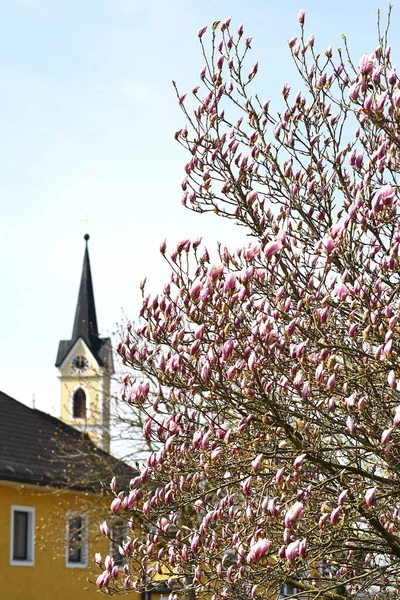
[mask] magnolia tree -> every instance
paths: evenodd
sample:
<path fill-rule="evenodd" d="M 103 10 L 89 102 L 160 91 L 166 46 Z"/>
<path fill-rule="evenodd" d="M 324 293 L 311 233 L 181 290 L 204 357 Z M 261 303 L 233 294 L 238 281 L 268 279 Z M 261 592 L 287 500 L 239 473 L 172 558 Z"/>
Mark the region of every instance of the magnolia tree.
<path fill-rule="evenodd" d="M 129 520 L 132 532 L 120 550 L 127 562 L 121 573 L 109 558 L 96 557 L 101 569 L 96 585 L 110 594 L 154 587 L 162 580 L 176 597 L 222 599 L 273 598 L 282 591 L 337 600 L 345 596 L 398 595 L 400 575 L 400 367 L 399 363 L 400 289 L 400 195 L 397 181 L 400 170 L 400 81 L 392 64 L 386 30 L 380 33 L 378 47 L 354 64 L 347 49 L 316 53 L 313 36 L 305 34 L 305 12 L 299 12 L 300 37 L 289 40 L 289 48 L 302 82 L 302 90 L 294 94 L 288 84 L 282 86 L 284 109 L 277 114 L 253 91 L 259 65 L 247 66 L 252 38 L 245 38 L 242 25 L 234 31 L 229 19 L 198 31 L 205 62 L 191 100 L 177 92 L 187 125 L 174 136 L 189 154 L 183 187 L 183 204 L 196 212 L 212 211 L 245 227 L 249 238 L 245 247 L 234 250 L 220 247 L 214 262 L 199 241 L 183 240 L 170 255 L 163 243 L 160 250 L 171 265 L 171 279 L 157 297 L 144 296 L 140 328 L 129 327 L 119 351 L 125 363 L 143 375 L 124 379 L 122 399 L 137 406 L 145 418 L 144 435 L 159 444 L 138 477 L 130 482 L 112 480 L 112 511 Z M 154 393 L 149 392 L 147 376 L 158 383 Z"/>

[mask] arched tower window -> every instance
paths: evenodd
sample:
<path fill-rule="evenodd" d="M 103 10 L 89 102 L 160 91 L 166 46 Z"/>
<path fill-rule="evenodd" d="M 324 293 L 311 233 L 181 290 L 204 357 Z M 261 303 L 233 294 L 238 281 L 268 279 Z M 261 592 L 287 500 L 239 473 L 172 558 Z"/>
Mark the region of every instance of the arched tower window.
<path fill-rule="evenodd" d="M 73 417 L 82 419 L 86 418 L 86 394 L 82 388 L 78 388 L 74 393 L 73 398 Z"/>

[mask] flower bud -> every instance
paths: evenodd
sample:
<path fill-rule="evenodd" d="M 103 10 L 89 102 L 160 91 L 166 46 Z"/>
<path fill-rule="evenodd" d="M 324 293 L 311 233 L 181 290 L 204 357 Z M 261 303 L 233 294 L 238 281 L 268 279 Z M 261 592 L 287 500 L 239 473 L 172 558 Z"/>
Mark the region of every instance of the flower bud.
<path fill-rule="evenodd" d="M 305 14 L 306 14 L 304 10 L 300 10 L 298 14 L 298 21 L 303 27 L 305 20 Z"/>
<path fill-rule="evenodd" d="M 207 29 L 207 26 L 204 26 L 200 28 L 198 32 L 198 38 L 201 39 L 205 33 Z"/>
<path fill-rule="evenodd" d="M 335 526 L 339 521 L 341 508 L 339 505 L 337 508 L 333 510 L 330 516 L 330 520 L 332 525 Z"/>
<path fill-rule="evenodd" d="M 374 505 L 376 496 L 376 492 L 377 490 L 375 486 L 374 488 L 367 489 L 365 496 L 365 501 L 368 507 L 372 507 Z"/>
<path fill-rule="evenodd" d="M 381 443 L 382 445 L 386 445 L 388 442 L 390 438 L 393 431 L 393 428 L 391 428 L 384 430 L 382 433 L 381 439 Z"/>

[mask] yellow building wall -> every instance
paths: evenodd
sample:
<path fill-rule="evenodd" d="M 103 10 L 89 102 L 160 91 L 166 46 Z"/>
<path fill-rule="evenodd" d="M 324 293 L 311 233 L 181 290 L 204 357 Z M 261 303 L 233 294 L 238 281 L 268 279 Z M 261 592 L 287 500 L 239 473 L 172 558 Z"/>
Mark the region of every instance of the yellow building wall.
<path fill-rule="evenodd" d="M 102 572 L 94 562 L 94 552 L 101 552 L 104 559 L 109 552 L 109 541 L 99 534 L 99 523 L 109 516 L 108 507 L 110 503 L 99 496 L 58 492 L 37 487 L 26 487 L 14 483 L 0 482 L 0 546 L 1 582 L 0 597 L 5 600 L 81 600 L 99 597 L 95 583 L 97 576 Z M 10 566 L 11 505 L 21 505 L 35 508 L 35 539 L 34 566 Z M 87 514 L 89 529 L 88 568 L 66 567 L 66 524 L 68 510 Z M 131 594 L 132 600 L 140 600 L 140 594 Z"/>

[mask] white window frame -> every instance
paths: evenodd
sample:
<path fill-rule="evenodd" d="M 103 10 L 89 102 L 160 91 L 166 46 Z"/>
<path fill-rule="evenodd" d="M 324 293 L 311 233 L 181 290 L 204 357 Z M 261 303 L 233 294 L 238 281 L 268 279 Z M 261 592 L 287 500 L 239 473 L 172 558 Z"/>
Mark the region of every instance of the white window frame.
<path fill-rule="evenodd" d="M 86 514 L 78 511 L 67 511 L 66 528 L 66 539 L 65 562 L 65 566 L 68 568 L 87 568 L 88 564 L 88 519 Z M 82 518 L 81 549 L 81 561 L 79 562 L 69 560 L 69 543 L 70 539 L 69 532 L 69 522 L 77 518 Z"/>
<path fill-rule="evenodd" d="M 20 505 L 11 505 L 10 535 L 10 566 L 34 566 L 35 540 L 35 507 Z M 27 522 L 27 558 L 22 560 L 20 559 L 14 559 L 14 512 L 22 512 L 27 513 L 28 517 Z"/>

